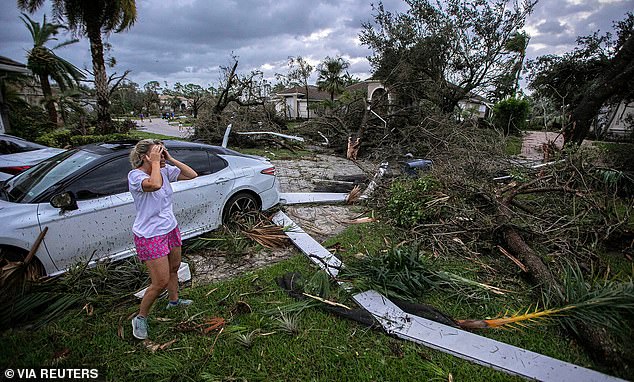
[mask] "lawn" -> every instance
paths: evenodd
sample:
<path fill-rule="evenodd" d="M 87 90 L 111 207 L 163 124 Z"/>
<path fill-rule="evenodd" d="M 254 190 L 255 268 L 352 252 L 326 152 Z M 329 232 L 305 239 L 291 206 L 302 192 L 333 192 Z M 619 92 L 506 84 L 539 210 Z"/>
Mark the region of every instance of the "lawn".
<path fill-rule="evenodd" d="M 150 319 L 150 339 L 157 345 L 173 342 L 163 350 L 153 351 L 131 336 L 129 320 L 139 303 L 131 297 L 112 303 L 94 306 L 94 311 L 77 306 L 56 321 L 38 329 L 26 328 L 8 330 L 1 334 L 0 366 L 9 367 L 78 367 L 97 368 L 105 380 L 175 381 L 258 380 L 303 381 L 307 380 L 366 381 L 384 380 L 405 381 L 437 380 L 478 381 L 511 381 L 520 379 L 408 342 L 393 338 L 352 321 L 325 312 L 318 307 L 308 307 L 295 314 L 290 310 L 299 304 L 277 286 L 276 279 L 287 272 L 299 272 L 308 280 L 317 271 L 304 256 L 298 254 L 291 259 L 243 275 L 235 279 L 209 285 L 197 285 L 183 290 L 182 296 L 195 300 L 195 305 L 187 310 L 164 310 L 165 299 L 158 302 Z M 595 367 L 581 349 L 554 325 L 535 325 L 522 330 L 493 331 L 481 333 L 489 337 L 586 367 Z M 516 279 L 511 286 L 515 293 L 474 301 L 436 291 L 426 294 L 424 301 L 442 309 L 456 318 L 479 318 L 495 316 L 508 308 L 525 307 L 529 286 Z M 345 259 L 359 253 L 375 253 L 387 242 L 399 240 L 401 234 L 381 222 L 352 226 L 325 244 L 338 246 Z M 453 269 L 464 268 L 472 276 L 478 276 L 478 267 L 467 259 L 441 259 L 442 266 Z M 227 323 L 223 330 L 202 331 L 213 317 L 222 317 Z M 340 301 L 350 305 L 345 294 L 339 293 Z"/>

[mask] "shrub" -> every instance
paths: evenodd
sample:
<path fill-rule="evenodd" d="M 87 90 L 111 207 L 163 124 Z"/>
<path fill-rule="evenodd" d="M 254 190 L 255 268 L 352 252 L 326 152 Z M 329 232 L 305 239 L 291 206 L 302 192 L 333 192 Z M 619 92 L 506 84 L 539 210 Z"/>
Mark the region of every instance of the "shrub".
<path fill-rule="evenodd" d="M 392 183 L 387 203 L 387 211 L 390 217 L 394 219 L 397 225 L 404 227 L 409 227 L 438 216 L 440 211 L 437 205 L 429 205 L 431 201 L 437 197 L 438 182 L 429 176 L 419 177 L 420 178 L 398 180 Z"/>
<path fill-rule="evenodd" d="M 47 146 L 54 147 L 63 148 L 71 145 L 71 131 L 64 129 L 58 129 L 42 135 L 37 138 L 36 142 Z"/>
<path fill-rule="evenodd" d="M 48 116 L 42 108 L 36 106 L 32 106 L 25 102 L 18 102 L 9 103 L 9 114 L 10 134 L 21 137 L 27 140 L 33 141 L 40 135 L 55 129 L 55 125 L 48 119 Z"/>
<path fill-rule="evenodd" d="M 74 136 L 70 138 L 70 142 L 72 146 L 79 146 L 88 144 L 93 143 L 110 141 L 123 140 L 133 139 L 130 135 L 121 133 L 113 133 L 115 134 L 101 135 L 80 135 Z"/>
<path fill-rule="evenodd" d="M 521 130 L 525 129 L 530 110 L 530 103 L 525 99 L 511 98 L 501 101 L 494 105 L 493 110 L 493 124 L 498 128 L 503 130 L 506 135 L 519 132 Z"/>

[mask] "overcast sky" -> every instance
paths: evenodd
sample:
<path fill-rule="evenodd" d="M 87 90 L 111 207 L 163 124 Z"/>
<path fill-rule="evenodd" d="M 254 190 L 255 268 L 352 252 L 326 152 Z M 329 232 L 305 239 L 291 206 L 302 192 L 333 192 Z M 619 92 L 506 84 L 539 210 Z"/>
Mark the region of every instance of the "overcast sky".
<path fill-rule="evenodd" d="M 175 82 L 196 83 L 204 86 L 218 85 L 219 67 L 230 65 L 232 52 L 239 60 L 239 71 L 245 73 L 255 69 L 263 71 L 266 77 L 273 80 L 274 74 L 288 72 L 287 62 L 288 56 L 302 56 L 315 66 L 327 56 L 342 56 L 351 63 L 349 72 L 362 79 L 370 77 L 370 66 L 366 58 L 372 52 L 365 46 L 359 44 L 358 37 L 362 23 L 373 20 L 370 0 L 137 0 L 137 21 L 129 31 L 111 35 L 109 39 L 112 49 L 109 54 L 116 58 L 117 66 L 108 73 L 132 70 L 128 78 L 140 85 L 153 80 L 173 86 Z M 574 48 L 576 36 L 612 30 L 612 22 L 623 19 L 626 12 L 634 10 L 634 0 L 540 0 L 528 20 L 526 30 L 531 36 L 528 52 L 529 59 L 544 54 L 560 54 Z M 32 40 L 28 31 L 20 19 L 15 0 L 0 0 L 0 55 L 25 63 L 26 50 L 32 47 Z M 58 54 L 81 68 L 91 67 L 90 52 L 86 38 L 79 43 L 56 50 Z M 404 12 L 407 6 L 400 0 L 384 0 L 385 9 Z M 30 17 L 41 23 L 43 10 Z"/>

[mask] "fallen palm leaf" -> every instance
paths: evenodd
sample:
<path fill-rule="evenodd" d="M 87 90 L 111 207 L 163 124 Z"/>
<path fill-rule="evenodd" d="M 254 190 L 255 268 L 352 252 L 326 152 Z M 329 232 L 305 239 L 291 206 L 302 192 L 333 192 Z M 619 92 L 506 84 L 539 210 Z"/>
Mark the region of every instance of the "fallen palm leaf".
<path fill-rule="evenodd" d="M 347 204 L 351 204 L 359 200 L 360 197 L 362 193 L 361 189 L 359 185 L 355 185 L 354 187 L 349 193 L 346 198 L 346 202 Z"/>
<path fill-rule="evenodd" d="M 456 321 L 461 328 L 468 329 L 500 328 L 505 327 L 513 327 L 514 325 L 525 326 L 525 322 L 535 322 L 539 320 L 543 321 L 551 318 L 557 314 L 570 309 L 574 309 L 574 305 L 561 308 L 553 309 L 546 309 L 540 310 L 536 307 L 534 311 L 530 312 L 530 306 L 525 312 L 516 312 L 509 315 L 508 311 L 501 317 L 493 319 L 477 320 L 458 320 Z"/>
<path fill-rule="evenodd" d="M 33 244 L 28 253 L 23 261 L 13 262 L 9 262 L 0 269 L 0 287 L 16 287 L 21 283 L 28 281 L 34 281 L 38 279 L 43 272 L 38 262 L 31 262 L 49 228 L 45 227 L 39 234 Z"/>
<path fill-rule="evenodd" d="M 268 248 L 278 248 L 286 246 L 288 243 L 288 239 L 281 227 L 273 224 L 269 224 L 252 228 L 243 232 L 247 237 L 255 241 L 261 245 Z"/>
<path fill-rule="evenodd" d="M 143 341 L 143 345 L 151 352 L 154 353 L 158 351 L 159 350 L 164 350 L 170 346 L 179 340 L 176 338 L 174 339 L 169 341 L 163 344 L 159 344 L 147 339 Z"/>
<path fill-rule="evenodd" d="M 89 303 L 85 304 L 81 311 L 85 310 L 87 315 L 88 316 L 92 316 L 94 312 L 94 308 L 93 308 L 92 304 Z"/>
<path fill-rule="evenodd" d="M 210 332 L 219 328 L 223 328 L 226 325 L 226 321 L 221 317 L 213 317 L 205 322 L 206 327 L 203 330 L 204 333 L 207 334 Z"/>

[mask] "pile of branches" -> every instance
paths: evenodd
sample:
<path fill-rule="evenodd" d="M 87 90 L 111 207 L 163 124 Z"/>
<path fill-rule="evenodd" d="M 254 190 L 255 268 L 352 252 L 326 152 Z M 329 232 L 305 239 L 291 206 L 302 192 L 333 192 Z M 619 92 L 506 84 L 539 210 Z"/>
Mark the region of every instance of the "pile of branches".
<path fill-rule="evenodd" d="M 58 318 L 69 309 L 80 308 L 85 311 L 87 315 L 92 315 L 96 306 L 102 309 L 107 309 L 133 298 L 131 292 L 138 290 L 149 283 L 149 277 L 142 263 L 135 257 L 123 261 L 114 263 L 108 262 L 102 262 L 91 268 L 85 263 L 76 265 L 60 276 L 53 278 L 46 278 L 35 280 L 16 280 L 12 285 L 4 284 L 0 290 L 0 303 L 4 307 L 0 316 L 0 331 L 11 327 L 29 325 L 33 327 L 39 327 L 53 321 Z"/>
<path fill-rule="evenodd" d="M 429 195 L 411 195 L 411 205 L 426 198 L 435 203 L 424 205 L 425 211 L 416 222 L 403 226 L 406 236 L 435 256 L 467 258 L 478 264 L 493 276 L 513 278 L 519 273 L 537 286 L 534 304 L 556 306 L 571 305 L 566 281 L 571 266 L 586 276 L 601 274 L 605 280 L 619 279 L 631 283 L 631 275 L 614 275 L 598 253 L 617 247 L 624 259 L 631 258 L 634 240 L 631 218 L 634 208 L 633 199 L 619 197 L 618 184 L 603 176 L 605 169 L 594 166 L 584 151 L 560 153 L 553 164 L 535 169 L 508 158 L 504 153 L 505 137 L 492 130 L 457 124 L 430 117 L 419 124 L 399 133 L 404 139 L 408 133 L 407 145 L 414 144 L 434 162 L 433 169 L 427 175 L 440 185 L 433 192 L 441 191 L 444 197 L 430 199 Z M 617 340 L 605 329 L 577 319 L 569 328 L 596 359 L 622 365 L 631 362 L 618 351 Z M 383 197 L 375 199 L 378 208 L 387 212 L 392 194 L 385 187 Z M 498 259 L 493 267 L 483 260 L 485 256 Z M 633 322 L 631 310 L 625 321 Z M 631 331 L 620 334 L 632 336 Z M 409 182 L 398 178 L 395 182 Z M 503 176 L 504 181 L 493 181 Z"/>

